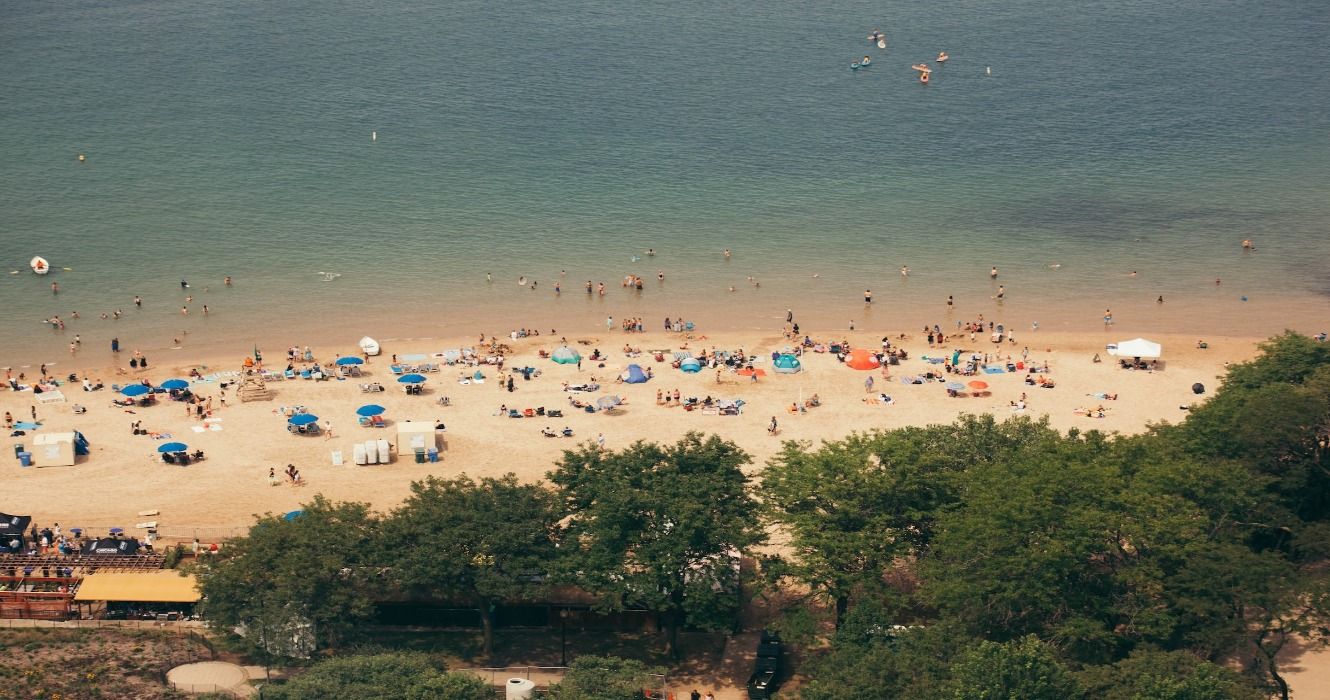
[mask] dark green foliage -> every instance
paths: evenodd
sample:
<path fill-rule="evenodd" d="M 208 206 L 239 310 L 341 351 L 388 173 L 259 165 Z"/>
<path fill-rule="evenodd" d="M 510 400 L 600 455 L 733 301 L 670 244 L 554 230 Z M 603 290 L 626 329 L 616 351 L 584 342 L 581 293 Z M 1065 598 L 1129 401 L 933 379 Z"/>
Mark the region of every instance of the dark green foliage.
<path fill-rule="evenodd" d="M 380 554 L 378 522 L 363 503 L 332 503 L 319 496 L 304 507 L 304 515 L 289 521 L 271 514 L 259 518 L 247 537 L 229 540 L 216 556 L 204 557 L 197 568 L 209 623 L 217 631 L 230 632 L 239 625 L 243 630 L 242 638 L 254 652 L 284 656 L 305 655 L 291 640 L 307 634 L 312 624 L 313 640 L 317 647 L 336 647 L 348 638 L 374 613 L 373 595 L 380 584 L 372 567 Z"/>
<path fill-rule="evenodd" d="M 1166 652 L 1151 648 L 1142 648 L 1133 652 L 1129 657 L 1111 665 L 1093 666 L 1077 674 L 1078 678 L 1088 697 L 1100 700 L 1260 700 L 1268 696 L 1249 680 L 1232 670 L 1203 660 L 1182 651 Z"/>
<path fill-rule="evenodd" d="M 591 444 L 567 453 L 548 478 L 559 487 L 565 511 L 569 514 L 563 566 L 569 581 L 599 594 L 606 610 L 638 605 L 663 615 L 670 654 L 677 653 L 677 631 L 685 623 L 708 629 L 722 629 L 732 625 L 738 610 L 737 570 L 738 556 L 763 539 L 763 533 L 742 467 L 751 460 L 732 442 L 691 432 L 672 446 L 638 442 L 619 452 L 602 451 Z"/>
<path fill-rule="evenodd" d="M 984 641 L 963 653 L 950 668 L 951 678 L 945 683 L 940 697 L 955 700 L 1075 700 L 1084 696 L 1079 684 L 1059 659 L 1052 648 L 1031 635 L 1002 644 Z"/>
<path fill-rule="evenodd" d="M 486 682 L 470 674 L 445 672 L 444 668 L 425 655 L 409 653 L 387 653 L 372 655 L 338 657 L 317 663 L 307 671 L 285 684 L 265 686 L 263 694 L 264 699 L 281 700 L 492 700 L 494 692 Z"/>
<path fill-rule="evenodd" d="M 662 669 L 651 668 L 636 660 L 585 655 L 574 660 L 562 680 L 551 689 L 550 698 L 554 700 L 643 700 L 647 697 L 643 691 L 660 687 Z"/>
<path fill-rule="evenodd" d="M 530 599 L 538 593 L 555 557 L 559 515 L 555 511 L 553 494 L 538 484 L 519 484 L 512 473 L 498 479 L 486 478 L 477 483 L 463 475 L 449 481 L 432 478 L 412 484 L 412 495 L 384 524 L 386 546 L 392 553 L 391 578 L 410 591 L 473 603 L 481 614 L 485 655 L 493 653 L 493 606 L 498 602 Z"/>

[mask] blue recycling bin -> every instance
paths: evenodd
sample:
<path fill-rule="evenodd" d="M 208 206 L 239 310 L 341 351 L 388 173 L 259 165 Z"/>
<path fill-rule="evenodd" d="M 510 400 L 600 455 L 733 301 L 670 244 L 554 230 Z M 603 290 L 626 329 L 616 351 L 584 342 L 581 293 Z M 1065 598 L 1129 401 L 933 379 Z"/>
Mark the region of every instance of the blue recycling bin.
<path fill-rule="evenodd" d="M 25 451 L 23 451 L 18 453 L 19 462 L 22 467 L 30 467 L 32 464 L 32 453 Z"/>
<path fill-rule="evenodd" d="M 429 462 L 433 463 L 437 463 L 439 460 L 439 452 L 436 447 L 432 447 L 427 450 L 427 453 Z"/>

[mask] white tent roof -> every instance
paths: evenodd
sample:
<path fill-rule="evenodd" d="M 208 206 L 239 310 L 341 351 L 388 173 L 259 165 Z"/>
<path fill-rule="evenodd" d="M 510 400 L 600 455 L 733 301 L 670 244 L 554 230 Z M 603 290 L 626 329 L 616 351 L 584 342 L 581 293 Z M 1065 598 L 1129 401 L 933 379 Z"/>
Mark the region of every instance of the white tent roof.
<path fill-rule="evenodd" d="M 1108 350 L 1108 354 L 1121 357 L 1158 358 L 1162 353 L 1162 345 L 1142 338 L 1137 338 L 1119 342 L 1116 347 Z"/>

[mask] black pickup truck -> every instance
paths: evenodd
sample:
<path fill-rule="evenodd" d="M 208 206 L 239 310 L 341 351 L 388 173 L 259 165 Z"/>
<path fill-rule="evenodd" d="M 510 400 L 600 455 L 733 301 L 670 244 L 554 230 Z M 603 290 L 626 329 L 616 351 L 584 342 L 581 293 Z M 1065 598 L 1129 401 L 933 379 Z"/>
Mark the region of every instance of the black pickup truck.
<path fill-rule="evenodd" d="M 775 690 L 781 673 L 783 646 L 778 634 L 770 631 L 763 631 L 757 650 L 754 670 L 747 683 L 747 695 L 750 700 L 767 700 Z"/>

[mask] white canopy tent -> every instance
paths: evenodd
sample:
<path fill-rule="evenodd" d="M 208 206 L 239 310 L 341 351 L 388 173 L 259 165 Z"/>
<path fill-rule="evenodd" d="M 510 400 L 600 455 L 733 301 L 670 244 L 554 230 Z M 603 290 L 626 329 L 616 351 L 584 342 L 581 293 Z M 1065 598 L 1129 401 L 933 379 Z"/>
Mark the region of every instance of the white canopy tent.
<path fill-rule="evenodd" d="M 1162 353 L 1162 345 L 1142 338 L 1137 338 L 1131 340 L 1121 341 L 1114 347 L 1108 349 L 1108 354 L 1120 357 L 1125 357 L 1149 359 L 1155 359 L 1160 357 Z"/>
<path fill-rule="evenodd" d="M 424 421 L 404 421 L 398 423 L 398 448 L 399 454 L 412 454 L 417 451 L 424 452 L 431 448 L 437 448 L 435 423 Z"/>

